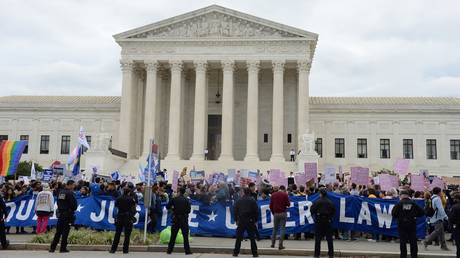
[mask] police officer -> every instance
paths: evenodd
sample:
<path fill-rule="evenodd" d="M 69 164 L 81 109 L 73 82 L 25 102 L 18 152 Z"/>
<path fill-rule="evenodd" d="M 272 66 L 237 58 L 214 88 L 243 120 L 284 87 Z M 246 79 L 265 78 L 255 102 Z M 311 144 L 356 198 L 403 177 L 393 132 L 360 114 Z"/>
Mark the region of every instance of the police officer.
<path fill-rule="evenodd" d="M 2 196 L 0 194 L 0 241 L 2 248 L 3 249 L 7 249 L 8 245 L 9 247 L 9 242 L 6 238 L 5 229 L 5 220 L 7 216 L 6 205 L 4 200 Z"/>
<path fill-rule="evenodd" d="M 254 257 L 258 257 L 257 246 L 255 239 L 255 235 L 257 230 L 256 224 L 258 220 L 258 207 L 257 203 L 251 195 L 251 188 L 243 188 L 244 196 L 237 201 L 234 206 L 234 218 L 237 225 L 236 234 L 236 238 L 235 247 L 233 252 L 233 256 L 237 257 L 240 251 L 241 243 L 243 239 L 245 231 L 246 231 L 250 239 L 251 245 L 251 251 Z"/>
<path fill-rule="evenodd" d="M 416 258 L 418 252 L 416 232 L 416 218 L 424 215 L 424 210 L 419 206 L 412 200 L 410 198 L 409 192 L 403 190 L 400 194 L 400 202 L 393 207 L 392 213 L 392 217 L 395 218 L 398 224 L 398 230 L 400 237 L 400 258 L 407 258 L 407 249 L 406 244 L 409 243 L 410 247 L 411 257 Z"/>
<path fill-rule="evenodd" d="M 458 192 L 453 195 L 454 203 L 454 205 L 452 206 L 450 211 L 448 215 L 449 223 L 452 225 L 453 229 L 452 236 L 455 242 L 456 247 L 457 251 L 456 250 L 457 255 L 455 256 L 460 257 L 460 192 Z"/>
<path fill-rule="evenodd" d="M 188 199 L 184 195 L 186 190 L 183 186 L 179 190 L 179 195 L 171 199 L 167 205 L 167 209 L 172 211 L 172 218 L 171 235 L 170 240 L 168 245 L 167 254 L 171 254 L 174 248 L 175 243 L 176 239 L 179 229 L 180 229 L 183 235 L 184 242 L 184 246 L 185 254 L 192 254 L 189 244 L 189 240 L 188 235 L 189 235 L 188 216 L 191 210 L 191 206 Z"/>
<path fill-rule="evenodd" d="M 129 251 L 130 236 L 133 228 L 133 224 L 135 220 L 136 205 L 135 198 L 131 193 L 131 188 L 125 187 L 121 196 L 117 198 L 115 202 L 115 206 L 118 210 L 117 216 L 115 221 L 116 231 L 110 252 L 111 253 L 115 253 L 117 249 L 122 231 L 124 230 L 124 234 L 123 253 L 128 253 Z"/>
<path fill-rule="evenodd" d="M 50 247 L 49 252 L 54 252 L 59 241 L 62 235 L 62 239 L 60 247 L 60 252 L 65 253 L 69 252 L 67 249 L 67 242 L 71 224 L 73 224 L 75 220 L 75 211 L 77 208 L 77 202 L 73 191 L 75 187 L 75 183 L 73 180 L 69 180 L 66 185 L 66 187 L 58 192 L 57 207 L 58 205 L 57 214 L 58 220 L 57 222 L 55 235 Z"/>
<path fill-rule="evenodd" d="M 328 246 L 328 257 L 332 258 L 334 254 L 332 234 L 333 234 L 333 231 L 331 223 L 335 213 L 335 207 L 331 200 L 327 196 L 327 192 L 325 188 L 319 189 L 320 197 L 311 207 L 311 213 L 315 220 L 315 244 L 314 257 L 320 257 L 321 247 L 321 241 L 323 237 L 327 237 L 326 238 Z"/>

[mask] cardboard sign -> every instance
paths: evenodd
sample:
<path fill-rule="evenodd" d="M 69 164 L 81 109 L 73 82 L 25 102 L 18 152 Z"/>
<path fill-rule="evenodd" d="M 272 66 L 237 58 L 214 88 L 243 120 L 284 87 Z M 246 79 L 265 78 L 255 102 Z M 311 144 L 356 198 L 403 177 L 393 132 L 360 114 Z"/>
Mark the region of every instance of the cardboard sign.
<path fill-rule="evenodd" d="M 177 191 L 178 182 L 179 176 L 179 172 L 176 170 L 174 170 L 173 173 L 172 185 L 172 189 L 173 191 Z"/>
<path fill-rule="evenodd" d="M 193 183 L 197 183 L 203 181 L 205 178 L 205 171 L 196 171 L 192 170 L 191 172 L 190 170 L 190 178 Z"/>
<path fill-rule="evenodd" d="M 385 174 L 381 174 L 378 176 L 379 180 L 379 184 L 381 189 L 385 191 L 388 191 L 393 188 L 398 188 L 399 186 L 399 178 L 396 176 Z"/>
<path fill-rule="evenodd" d="M 324 172 L 324 183 L 327 184 L 332 184 L 336 182 L 336 168 L 333 166 L 326 166 Z"/>
<path fill-rule="evenodd" d="M 436 187 L 438 187 L 443 190 L 444 188 L 445 190 L 445 183 L 442 179 L 437 177 L 433 177 L 433 179 L 430 185 L 429 184 L 429 189 L 430 191 L 434 189 Z"/>
<path fill-rule="evenodd" d="M 427 184 L 426 177 L 425 179 L 424 175 L 411 175 L 411 189 L 413 189 L 415 191 L 425 191 Z"/>
<path fill-rule="evenodd" d="M 236 174 L 236 170 L 234 169 L 228 169 L 227 174 L 227 183 L 229 183 L 234 182 L 234 181 Z"/>
<path fill-rule="evenodd" d="M 398 173 L 402 176 L 403 176 L 407 175 L 409 167 L 410 161 L 410 159 L 398 159 L 395 164 L 394 169 L 394 171 Z"/>
<path fill-rule="evenodd" d="M 295 182 L 297 186 L 302 186 L 300 185 L 306 186 L 307 180 L 308 182 L 306 175 L 303 173 L 299 173 L 294 176 Z"/>
<path fill-rule="evenodd" d="M 304 163 L 304 168 L 305 174 L 307 178 L 307 182 L 308 181 L 312 179 L 313 179 L 316 184 L 318 179 L 317 176 L 317 163 Z"/>
<path fill-rule="evenodd" d="M 357 167 L 351 167 L 351 183 L 354 183 L 358 185 L 368 185 L 369 183 L 369 168 Z"/>

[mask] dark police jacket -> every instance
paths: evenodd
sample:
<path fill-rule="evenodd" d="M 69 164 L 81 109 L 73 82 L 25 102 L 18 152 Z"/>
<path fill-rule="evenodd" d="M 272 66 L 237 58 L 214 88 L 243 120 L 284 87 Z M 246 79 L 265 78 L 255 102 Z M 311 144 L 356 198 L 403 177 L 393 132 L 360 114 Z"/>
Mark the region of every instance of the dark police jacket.
<path fill-rule="evenodd" d="M 123 195 L 119 197 L 118 197 L 115 202 L 115 206 L 118 210 L 117 217 L 117 221 L 119 222 L 134 223 L 134 216 L 136 212 L 136 203 L 134 198 L 130 195 Z"/>
<path fill-rule="evenodd" d="M 413 201 L 409 198 L 404 198 L 397 204 L 393 208 L 392 213 L 392 217 L 396 219 L 398 223 L 398 227 L 401 228 L 415 230 L 416 226 L 416 221 L 417 217 L 421 217 L 425 214 L 424 210 Z"/>
<path fill-rule="evenodd" d="M 182 219 L 188 219 L 188 216 L 191 210 L 191 206 L 189 200 L 185 197 L 182 194 L 171 199 L 167 205 L 167 209 L 172 209 L 173 213 L 173 219 L 179 220 Z"/>
<path fill-rule="evenodd" d="M 448 217 L 449 223 L 455 226 L 456 229 L 459 225 L 460 227 L 460 202 L 456 202 L 451 208 L 450 213 L 449 211 Z"/>
<path fill-rule="evenodd" d="M 235 222 L 240 222 L 240 221 L 253 223 L 257 222 L 258 218 L 258 207 L 257 203 L 252 196 L 247 196 L 245 195 L 235 203 L 234 208 L 234 214 Z"/>
<path fill-rule="evenodd" d="M 331 223 L 333 218 L 335 214 L 335 207 L 331 200 L 325 196 L 326 197 L 322 197 L 314 203 L 313 204 L 310 209 L 311 213 L 315 220 L 315 223 Z"/>
<path fill-rule="evenodd" d="M 77 201 L 73 192 L 73 191 L 67 189 L 63 189 L 59 191 L 57 200 L 57 204 L 58 208 L 57 213 L 58 218 L 67 219 L 73 219 L 74 217 L 74 213 L 77 208 Z"/>
<path fill-rule="evenodd" d="M 7 216 L 6 205 L 4 200 L 2 196 L 0 196 L 0 221 L 4 221 L 2 220 Z"/>

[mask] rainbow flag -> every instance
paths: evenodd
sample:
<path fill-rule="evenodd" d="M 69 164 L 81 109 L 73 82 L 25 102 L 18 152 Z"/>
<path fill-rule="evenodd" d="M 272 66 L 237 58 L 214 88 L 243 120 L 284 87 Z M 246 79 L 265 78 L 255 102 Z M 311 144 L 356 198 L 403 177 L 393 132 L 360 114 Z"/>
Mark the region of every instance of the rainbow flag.
<path fill-rule="evenodd" d="M 11 141 L 7 140 L 1 142 L 0 147 L 0 176 L 7 176 L 14 175 L 23 152 L 28 142 L 29 141 Z"/>

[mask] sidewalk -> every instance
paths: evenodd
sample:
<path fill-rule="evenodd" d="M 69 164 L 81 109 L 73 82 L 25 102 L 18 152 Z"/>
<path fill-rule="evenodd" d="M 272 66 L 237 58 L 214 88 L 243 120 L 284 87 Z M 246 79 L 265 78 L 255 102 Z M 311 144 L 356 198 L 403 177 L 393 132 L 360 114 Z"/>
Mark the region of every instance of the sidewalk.
<path fill-rule="evenodd" d="M 336 257 L 345 256 L 386 257 L 399 257 L 399 243 L 381 242 L 369 242 L 365 240 L 350 241 L 334 240 L 334 246 Z M 314 240 L 289 240 L 285 241 L 286 250 L 280 251 L 277 249 L 270 248 L 271 240 L 262 240 L 257 242 L 260 254 L 271 255 L 312 255 L 314 248 Z M 193 237 L 191 242 L 192 250 L 197 253 L 231 253 L 234 245 L 234 239 L 230 238 Z M 452 250 L 448 251 L 441 251 L 439 246 L 429 246 L 428 251 L 425 251 L 423 246 L 419 241 L 419 257 L 456 257 L 455 252 L 456 248 L 450 241 L 447 246 Z M 42 245 L 34 248 L 34 245 L 28 245 L 24 247 L 20 244 L 28 243 L 34 236 L 30 234 L 24 235 L 11 234 L 7 236 L 13 244 L 17 244 L 15 249 L 44 249 L 47 247 Z M 165 251 L 165 245 L 154 245 L 147 247 L 132 247 L 137 251 Z M 86 247 L 70 248 L 76 250 L 106 250 L 106 247 L 101 246 L 99 247 Z M 249 241 L 244 241 L 241 248 L 244 249 L 244 253 L 250 253 L 250 246 Z M 324 240 L 322 243 L 322 249 L 324 256 L 328 246 Z"/>

